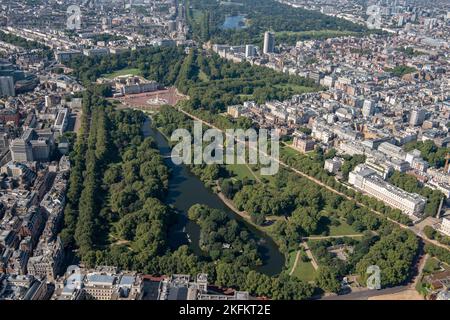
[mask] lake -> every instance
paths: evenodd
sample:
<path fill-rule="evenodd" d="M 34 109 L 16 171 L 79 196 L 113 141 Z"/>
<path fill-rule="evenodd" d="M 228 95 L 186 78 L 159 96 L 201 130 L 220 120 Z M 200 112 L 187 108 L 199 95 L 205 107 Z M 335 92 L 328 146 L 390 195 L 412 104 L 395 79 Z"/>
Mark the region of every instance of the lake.
<path fill-rule="evenodd" d="M 215 193 L 209 189 L 194 175 L 183 165 L 175 165 L 170 158 L 166 158 L 165 163 L 171 170 L 171 176 L 169 182 L 169 191 L 166 203 L 173 206 L 179 214 L 178 223 L 170 229 L 169 242 L 172 249 L 175 249 L 182 245 L 187 244 L 198 256 L 203 254 L 199 246 L 200 230 L 199 226 L 194 222 L 188 219 L 187 214 L 190 207 L 195 204 L 203 204 L 213 208 L 223 210 L 230 218 L 235 219 L 240 223 L 244 225 L 258 242 L 259 248 L 264 264 L 257 269 L 258 271 L 271 276 L 279 274 L 282 270 L 285 264 L 285 259 L 283 254 L 279 251 L 277 246 L 273 240 L 267 235 L 248 223 L 241 217 L 227 207 Z M 144 125 L 143 130 L 146 137 L 151 136 L 156 142 L 161 155 L 168 156 L 171 154 L 171 149 L 165 137 L 159 132 L 151 127 L 149 118 Z"/>

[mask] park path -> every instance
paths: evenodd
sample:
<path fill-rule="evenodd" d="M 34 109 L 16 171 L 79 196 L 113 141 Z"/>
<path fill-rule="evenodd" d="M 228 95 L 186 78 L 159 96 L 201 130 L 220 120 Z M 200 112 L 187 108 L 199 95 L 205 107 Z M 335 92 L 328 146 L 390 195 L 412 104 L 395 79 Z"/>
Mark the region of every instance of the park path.
<path fill-rule="evenodd" d="M 302 237 L 302 239 L 307 240 L 319 240 L 332 239 L 348 237 L 362 237 L 365 235 L 361 234 L 352 234 L 350 235 L 345 235 L 327 236 L 318 236 Z"/>
<path fill-rule="evenodd" d="M 291 270 L 289 273 L 290 277 L 292 275 L 297 266 L 300 256 L 300 251 L 301 250 L 297 251 L 295 261 Z"/>
<path fill-rule="evenodd" d="M 410 289 L 415 289 L 418 283 L 422 277 L 423 271 L 423 270 L 428 259 L 430 257 L 429 254 L 424 254 L 426 255 L 423 255 L 418 263 L 418 270 L 417 274 L 413 280 L 410 287 L 412 288 Z"/>

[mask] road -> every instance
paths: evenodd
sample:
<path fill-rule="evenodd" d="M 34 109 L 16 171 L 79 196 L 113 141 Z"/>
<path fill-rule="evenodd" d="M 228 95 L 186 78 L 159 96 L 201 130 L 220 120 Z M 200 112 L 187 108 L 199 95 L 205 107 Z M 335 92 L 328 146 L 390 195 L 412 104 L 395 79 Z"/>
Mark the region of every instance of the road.
<path fill-rule="evenodd" d="M 403 286 L 396 287 L 383 289 L 379 290 L 370 290 L 368 289 L 363 291 L 350 293 L 351 294 L 327 296 L 319 300 L 367 300 L 370 298 L 383 295 L 390 295 L 399 293 L 405 291 L 410 290 L 410 288 L 407 284 Z"/>
<path fill-rule="evenodd" d="M 305 178 L 326 189 L 330 191 L 343 197 L 348 200 L 355 201 L 358 206 L 365 208 L 374 213 L 385 218 L 389 221 L 395 224 L 401 228 L 408 230 L 412 232 L 418 237 L 424 241 L 445 249 L 450 251 L 449 247 L 440 243 L 435 240 L 428 239 L 420 230 L 416 230 L 414 227 L 410 227 L 396 221 L 386 216 L 382 213 L 371 208 L 362 203 L 357 201 L 353 198 L 327 185 L 314 177 L 308 175 L 296 169 L 285 163 L 279 159 L 274 158 L 264 152 L 264 156 L 270 157 L 275 161 L 279 163 L 279 165 L 292 171 L 298 175 Z M 223 130 L 195 116 L 178 107 L 178 110 L 187 116 L 192 119 L 200 122 L 205 125 L 209 127 L 223 132 Z M 246 143 L 243 140 L 242 143 Z"/>

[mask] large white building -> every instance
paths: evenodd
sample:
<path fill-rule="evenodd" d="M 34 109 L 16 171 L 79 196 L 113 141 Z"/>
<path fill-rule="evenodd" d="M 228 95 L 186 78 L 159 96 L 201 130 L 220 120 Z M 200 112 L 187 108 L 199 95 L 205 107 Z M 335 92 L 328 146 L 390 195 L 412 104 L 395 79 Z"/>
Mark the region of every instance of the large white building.
<path fill-rule="evenodd" d="M 399 209 L 410 216 L 414 219 L 421 215 L 424 209 L 427 199 L 417 194 L 409 193 L 386 182 L 374 170 L 363 164 L 356 167 L 349 175 L 349 183 L 356 187 L 358 189 L 384 202 L 390 206 Z"/>
<path fill-rule="evenodd" d="M 248 58 L 254 57 L 256 54 L 256 49 L 254 45 L 246 45 L 245 50 L 245 57 Z"/>
<path fill-rule="evenodd" d="M 115 87 L 116 91 L 122 95 L 131 94 L 137 94 L 147 92 L 152 92 L 157 90 L 159 86 L 157 82 L 146 79 L 142 77 L 130 75 L 122 75 L 124 76 L 119 76 L 114 79 L 115 83 Z"/>
<path fill-rule="evenodd" d="M 440 230 L 443 233 L 448 236 L 450 236 L 450 218 L 446 217 L 445 216 L 442 220 Z"/>
<path fill-rule="evenodd" d="M 382 142 L 378 148 L 378 152 L 379 151 L 383 153 L 389 157 L 395 158 L 403 160 L 405 159 L 406 155 L 402 149 L 402 148 L 388 142 Z"/>
<path fill-rule="evenodd" d="M 69 113 L 67 108 L 62 108 L 62 109 L 58 111 L 58 114 L 56 118 L 55 122 L 53 126 L 54 130 L 57 131 L 61 134 L 63 134 L 67 127 L 68 123 Z"/>

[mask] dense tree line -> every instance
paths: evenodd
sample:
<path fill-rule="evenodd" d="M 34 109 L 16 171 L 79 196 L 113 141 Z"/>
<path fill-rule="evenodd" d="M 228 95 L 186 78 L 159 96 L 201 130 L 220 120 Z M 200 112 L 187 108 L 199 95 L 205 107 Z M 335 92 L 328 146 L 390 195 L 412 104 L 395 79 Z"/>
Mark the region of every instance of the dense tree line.
<path fill-rule="evenodd" d="M 423 231 L 424 233 L 429 239 L 436 240 L 441 243 L 445 245 L 450 246 L 450 237 L 445 235 L 441 233 L 431 226 L 428 225 L 424 227 Z"/>
<path fill-rule="evenodd" d="M 65 226 L 62 232 L 62 237 L 66 246 L 76 247 L 82 260 L 88 264 L 93 265 L 102 261 L 114 260 L 114 254 L 118 252 L 113 240 L 121 241 L 131 246 L 138 262 L 144 263 L 143 255 L 147 258 L 166 251 L 166 231 L 170 218 L 170 210 L 158 199 L 163 199 L 168 183 L 168 170 L 164 165 L 151 139 L 143 139 L 141 129 L 144 118 L 142 113 L 135 111 L 117 111 L 103 99 L 89 91 L 84 94 L 82 127 L 72 157 L 74 164 L 69 183 L 68 202 L 65 212 Z M 114 248 L 108 251 L 107 247 Z"/>
<path fill-rule="evenodd" d="M 61 233 L 61 239 L 66 247 L 72 247 L 74 244 L 74 235 L 78 217 L 78 208 L 79 198 L 82 190 L 83 182 L 83 173 L 85 169 L 85 160 L 84 156 L 87 149 L 87 138 L 89 134 L 90 119 L 91 111 L 92 95 L 87 92 L 83 92 L 83 97 L 81 121 L 81 125 L 77 135 L 77 139 L 75 144 L 74 149 L 70 155 L 71 163 L 72 164 L 70 174 L 68 191 L 66 195 L 67 199 L 64 215 L 64 227 Z"/>
<path fill-rule="evenodd" d="M 214 261 L 219 260 L 228 263 L 234 263 L 243 266 L 255 267 L 262 264 L 257 248 L 256 240 L 251 237 L 250 233 L 235 220 L 230 219 L 225 212 L 202 205 L 194 205 L 189 210 L 188 214 L 189 218 L 197 223 L 200 227 L 200 246 L 209 256 Z"/>
<path fill-rule="evenodd" d="M 426 243 L 424 247 L 425 252 L 445 263 L 450 265 L 450 251 L 446 249 L 439 247 L 429 243 Z"/>
<path fill-rule="evenodd" d="M 309 246 L 315 257 L 319 265 L 319 271 L 316 280 L 318 286 L 327 291 L 334 292 L 339 292 L 341 287 L 340 282 L 346 275 L 355 273 L 357 264 L 369 251 L 371 246 L 381 238 L 371 232 L 365 232 L 363 237 L 357 240 L 350 238 L 346 238 L 328 239 L 309 242 Z M 333 246 L 343 246 L 347 259 L 343 260 L 339 259 L 336 254 L 332 253 L 327 249 Z"/>
<path fill-rule="evenodd" d="M 377 265 L 380 269 L 381 283 L 382 287 L 399 285 L 408 280 L 411 274 L 412 267 L 415 261 L 417 255 L 419 243 L 417 238 L 413 233 L 403 230 L 395 230 L 390 234 L 383 237 L 371 247 L 368 253 L 357 264 L 356 269 L 362 279 L 367 279 L 368 275 L 366 272 L 369 265 Z"/>

